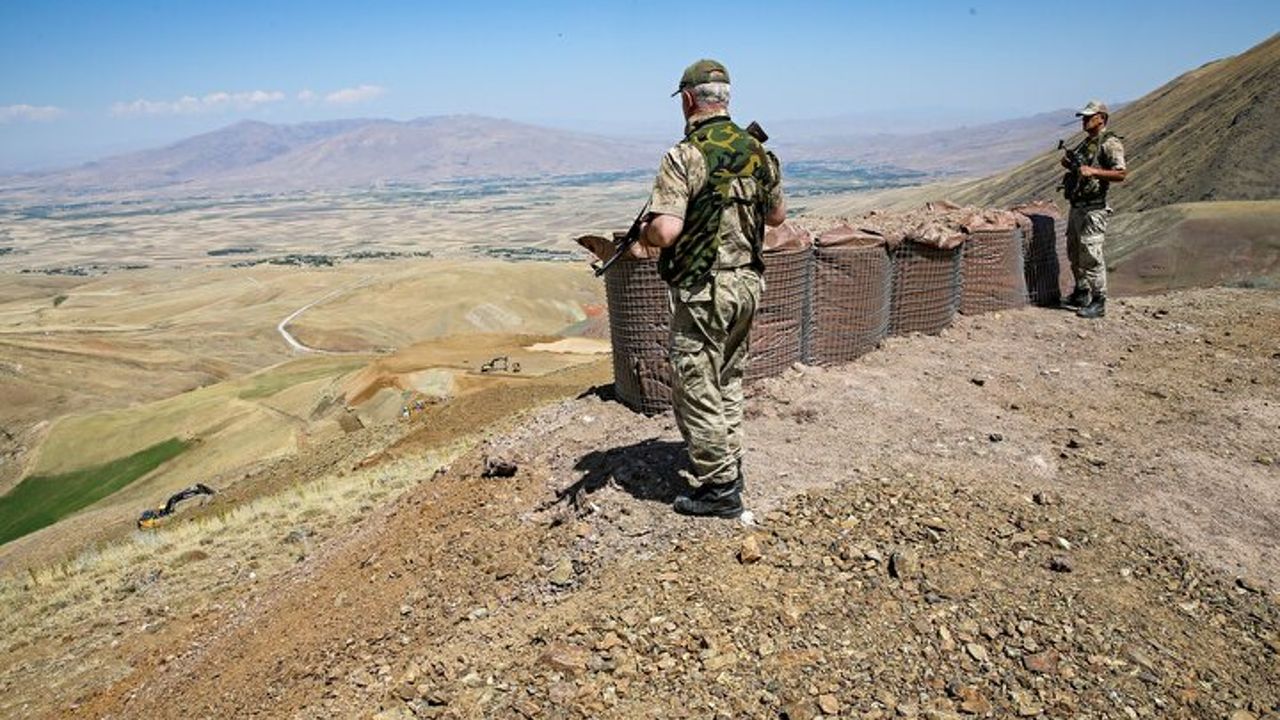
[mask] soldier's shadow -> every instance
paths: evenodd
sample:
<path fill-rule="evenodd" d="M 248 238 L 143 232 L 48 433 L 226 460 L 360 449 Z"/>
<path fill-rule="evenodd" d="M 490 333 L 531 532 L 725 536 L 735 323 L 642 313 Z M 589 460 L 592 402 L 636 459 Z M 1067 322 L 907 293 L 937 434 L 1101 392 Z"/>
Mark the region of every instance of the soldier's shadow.
<path fill-rule="evenodd" d="M 678 471 L 688 463 L 683 442 L 652 438 L 634 444 L 591 452 L 581 457 L 575 464 L 574 469 L 584 474 L 581 479 L 559 493 L 558 499 L 568 499 L 577 507 L 589 495 L 612 483 L 638 500 L 670 504 L 678 494 L 688 488 Z"/>

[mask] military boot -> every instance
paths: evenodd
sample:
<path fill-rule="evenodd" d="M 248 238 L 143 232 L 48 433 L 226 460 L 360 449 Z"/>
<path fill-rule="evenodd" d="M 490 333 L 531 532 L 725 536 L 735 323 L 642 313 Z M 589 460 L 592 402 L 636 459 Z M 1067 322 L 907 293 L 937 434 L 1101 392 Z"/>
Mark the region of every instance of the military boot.
<path fill-rule="evenodd" d="M 673 509 L 679 514 L 704 517 L 736 518 L 742 514 L 744 509 L 741 499 L 741 492 L 740 488 L 741 476 L 735 482 L 716 484 L 706 483 L 686 494 L 678 496 L 673 503 Z"/>
<path fill-rule="evenodd" d="M 1105 316 L 1105 312 L 1106 296 L 1100 293 L 1096 293 L 1089 304 L 1079 309 L 1076 314 L 1080 317 L 1090 319 L 1097 319 Z"/>
<path fill-rule="evenodd" d="M 1074 309 L 1082 308 L 1090 303 L 1090 290 L 1079 286 L 1076 286 L 1071 294 L 1061 302 L 1062 307 Z"/>

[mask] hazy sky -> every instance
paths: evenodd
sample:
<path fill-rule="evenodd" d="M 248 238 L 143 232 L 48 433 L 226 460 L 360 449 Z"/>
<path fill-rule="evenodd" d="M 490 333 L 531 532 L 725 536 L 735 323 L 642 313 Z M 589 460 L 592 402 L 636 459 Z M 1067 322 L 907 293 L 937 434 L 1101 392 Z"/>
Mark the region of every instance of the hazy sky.
<path fill-rule="evenodd" d="M 1080 104 L 1093 95 L 1111 102 L 1135 99 L 1189 68 L 1248 49 L 1280 29 L 1280 0 L 1041 2 L 1032 1 L 900 2 L 638 2 L 427 2 L 245 2 L 0 0 L 0 170 L 57 165 L 168 142 L 247 118 L 281 123 L 347 117 L 409 118 L 441 114 L 474 113 L 575 129 L 675 135 L 680 127 L 678 101 L 668 98 L 684 65 L 702 56 L 725 61 L 733 79 L 735 114 L 764 121 L 863 114 L 899 121 L 901 127 L 1002 119 Z"/>

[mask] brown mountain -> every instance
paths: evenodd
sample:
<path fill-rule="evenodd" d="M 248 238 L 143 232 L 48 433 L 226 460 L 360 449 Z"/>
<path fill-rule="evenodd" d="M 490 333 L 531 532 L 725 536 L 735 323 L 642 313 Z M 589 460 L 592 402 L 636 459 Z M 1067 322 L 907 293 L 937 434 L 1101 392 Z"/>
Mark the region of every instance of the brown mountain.
<path fill-rule="evenodd" d="M 1110 127 L 1124 138 L 1131 177 L 1113 195 L 1113 204 L 1119 211 L 1141 211 L 1177 203 L 1228 200 L 1264 200 L 1280 197 L 1280 88 L 1280 34 L 1240 55 L 1215 61 L 1183 75 L 1112 114 Z M 1061 173 L 1057 152 L 1049 151 L 1007 173 L 977 183 L 959 194 L 962 201 L 1006 205 L 1055 196 Z"/>
<path fill-rule="evenodd" d="M 231 192 L 345 188 L 392 182 L 432 182 L 463 178 L 522 177 L 620 171 L 655 167 L 662 149 L 658 144 L 611 139 L 478 116 L 441 116 L 403 122 L 365 119 L 283 125 L 246 121 L 161 148 L 122 155 L 68 170 L 4 178 L 7 189 L 43 194 L 166 190 Z"/>

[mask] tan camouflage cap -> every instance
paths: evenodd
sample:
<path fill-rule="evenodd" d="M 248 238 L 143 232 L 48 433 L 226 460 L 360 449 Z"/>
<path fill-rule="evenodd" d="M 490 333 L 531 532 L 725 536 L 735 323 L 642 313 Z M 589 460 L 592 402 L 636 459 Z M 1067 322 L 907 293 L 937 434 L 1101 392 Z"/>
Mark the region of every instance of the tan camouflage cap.
<path fill-rule="evenodd" d="M 726 84 L 730 82 L 729 75 L 724 65 L 717 61 L 710 59 L 700 59 L 686 68 L 683 73 L 677 90 L 672 93 L 673 97 L 685 89 L 709 82 L 722 82 Z"/>
<path fill-rule="evenodd" d="M 1082 117 L 1091 116 L 1097 114 L 1103 114 L 1109 116 L 1109 109 L 1106 104 L 1099 100 L 1094 99 L 1089 101 L 1086 106 L 1077 112 L 1075 116 Z"/>

